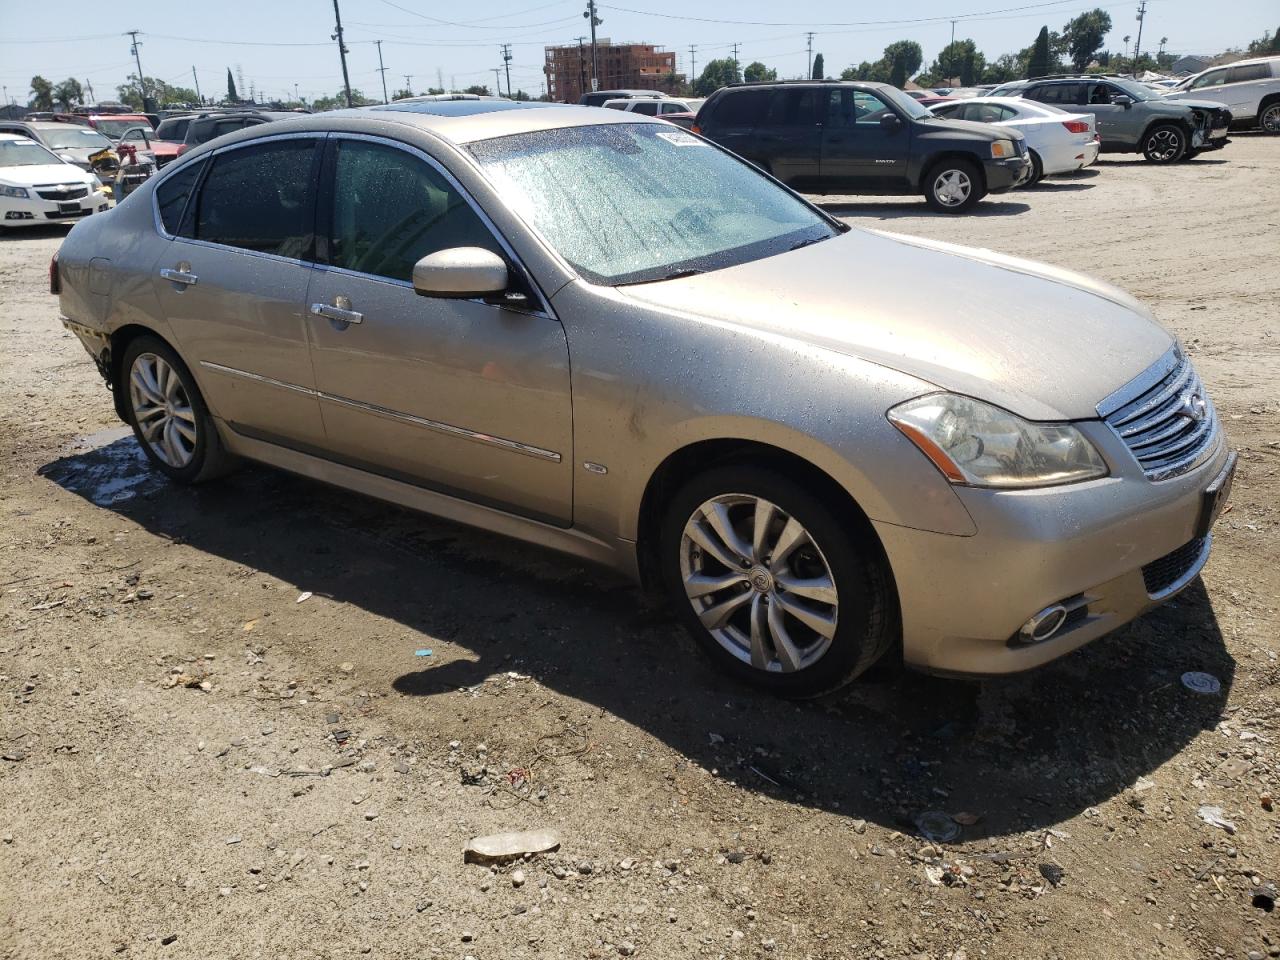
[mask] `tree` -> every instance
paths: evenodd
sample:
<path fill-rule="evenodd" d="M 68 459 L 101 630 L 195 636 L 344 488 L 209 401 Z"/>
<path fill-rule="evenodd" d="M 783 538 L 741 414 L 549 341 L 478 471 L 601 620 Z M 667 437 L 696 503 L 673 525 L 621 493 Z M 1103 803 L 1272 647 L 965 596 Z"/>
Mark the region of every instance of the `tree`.
<path fill-rule="evenodd" d="M 487 85 L 473 85 L 466 88 L 463 92 L 469 94 L 473 94 L 483 96 L 491 95 Z"/>
<path fill-rule="evenodd" d="M 341 90 L 333 95 L 315 99 L 312 104 L 312 109 L 316 112 L 346 108 L 347 104 L 345 90 Z M 351 101 L 353 106 L 367 106 L 382 102 L 368 98 L 356 88 L 351 88 Z"/>
<path fill-rule="evenodd" d="M 1045 76 L 1052 72 L 1049 32 L 1048 27 L 1044 26 L 1038 34 L 1033 47 L 1026 71 L 1026 78 L 1030 79 Z"/>
<path fill-rule="evenodd" d="M 888 82 L 900 88 L 904 87 L 907 80 L 918 73 L 923 62 L 923 53 L 919 44 L 910 40 L 901 40 L 890 44 L 884 50 L 881 63 L 887 64 Z"/>
<path fill-rule="evenodd" d="M 41 111 L 49 111 L 53 109 L 54 101 L 52 83 L 40 75 L 36 75 L 31 80 L 30 86 L 32 95 L 30 105 L 33 109 Z"/>
<path fill-rule="evenodd" d="M 1081 14 L 1071 20 L 1064 26 L 1062 35 L 1073 66 L 1079 72 L 1084 71 L 1096 54 L 1102 47 L 1105 36 L 1112 30 L 1112 19 L 1109 13 L 1099 7 Z"/>
<path fill-rule="evenodd" d="M 1249 43 L 1247 53 L 1254 55 L 1261 55 L 1271 53 L 1280 53 L 1280 27 L 1274 35 L 1269 31 L 1265 31 L 1262 37 Z"/>
<path fill-rule="evenodd" d="M 73 78 L 68 78 L 55 86 L 52 91 L 52 100 L 61 107 L 63 111 L 69 111 L 73 105 L 77 105 L 83 102 L 84 93 L 79 81 Z"/>
<path fill-rule="evenodd" d="M 944 48 L 930 66 L 929 75 L 936 81 L 951 81 L 957 78 L 966 86 L 981 82 L 985 67 L 985 56 L 977 50 L 974 41 L 966 38 L 949 44 Z"/>
<path fill-rule="evenodd" d="M 740 81 L 737 64 L 732 58 L 712 59 L 706 64 L 701 74 L 694 83 L 694 92 L 696 96 L 705 97 L 720 88 Z"/>
<path fill-rule="evenodd" d="M 770 69 L 760 62 L 756 61 L 748 65 L 743 72 L 743 77 L 746 82 L 765 82 L 774 81 L 778 78 L 776 69 Z"/>
<path fill-rule="evenodd" d="M 400 89 L 393 92 L 391 96 L 391 100 L 398 100 L 412 97 L 416 95 L 410 89 Z"/>
<path fill-rule="evenodd" d="M 814 55 L 812 66 L 811 79 L 825 79 L 824 61 L 823 54 L 820 52 Z"/>
<path fill-rule="evenodd" d="M 239 101 L 239 97 L 234 79 L 229 66 L 227 69 L 227 89 L 226 98 L 228 103 L 235 103 Z"/>

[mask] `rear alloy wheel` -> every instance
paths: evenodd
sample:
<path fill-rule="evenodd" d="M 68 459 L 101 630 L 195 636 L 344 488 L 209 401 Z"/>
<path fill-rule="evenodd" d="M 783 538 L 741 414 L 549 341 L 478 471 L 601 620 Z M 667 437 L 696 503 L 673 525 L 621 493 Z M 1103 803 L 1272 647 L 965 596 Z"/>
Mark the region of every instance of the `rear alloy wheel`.
<path fill-rule="evenodd" d="M 858 535 L 800 487 L 772 472 L 748 467 L 713 471 L 694 480 L 675 497 L 664 525 L 661 545 L 664 580 L 683 621 L 713 659 L 739 679 L 784 695 L 813 696 L 840 687 L 868 668 L 889 646 L 887 579 L 878 544 L 854 542 Z"/>
<path fill-rule="evenodd" d="M 1143 139 L 1143 154 L 1147 160 L 1156 163 L 1168 163 L 1180 160 L 1187 148 L 1187 141 L 1183 130 L 1175 124 L 1158 124 L 1149 130 Z"/>
<path fill-rule="evenodd" d="M 143 336 L 130 343 L 122 360 L 121 371 L 129 421 L 145 454 L 155 467 L 177 482 L 194 483 L 209 479 L 226 471 L 232 460 L 224 449 L 211 416 L 188 369 L 173 349 L 157 337 Z"/>
<path fill-rule="evenodd" d="M 973 163 L 962 160 L 942 161 L 929 171 L 924 181 L 924 192 L 930 207 L 940 212 L 961 213 L 971 209 L 984 193 L 980 175 Z"/>
<path fill-rule="evenodd" d="M 1280 133 L 1280 100 L 1270 104 L 1263 109 L 1259 118 L 1260 127 L 1266 133 L 1275 135 Z"/>

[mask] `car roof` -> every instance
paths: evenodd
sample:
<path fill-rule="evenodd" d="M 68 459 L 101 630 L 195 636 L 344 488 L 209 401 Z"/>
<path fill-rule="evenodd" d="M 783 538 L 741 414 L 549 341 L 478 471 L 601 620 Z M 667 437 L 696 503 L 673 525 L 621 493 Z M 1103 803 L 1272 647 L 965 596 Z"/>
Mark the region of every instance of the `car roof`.
<path fill-rule="evenodd" d="M 616 124 L 657 124 L 668 129 L 666 121 L 654 117 L 595 107 L 538 102 L 462 101 L 437 101 L 339 110 L 316 114 L 292 114 L 278 123 L 258 125 L 228 134 L 191 151 L 190 156 L 227 145 L 276 135 L 286 129 L 290 132 L 315 132 L 344 131 L 374 133 L 393 136 L 406 126 L 429 133 L 456 146 L 516 134 L 585 126 Z"/>

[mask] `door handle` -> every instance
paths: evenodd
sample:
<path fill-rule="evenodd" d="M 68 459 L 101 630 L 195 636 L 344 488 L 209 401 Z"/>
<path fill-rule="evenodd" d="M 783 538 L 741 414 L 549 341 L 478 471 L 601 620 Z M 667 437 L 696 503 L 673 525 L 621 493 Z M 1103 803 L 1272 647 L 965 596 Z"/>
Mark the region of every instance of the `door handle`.
<path fill-rule="evenodd" d="M 162 278 L 172 282 L 187 285 L 195 285 L 198 281 L 198 277 L 188 271 L 190 269 L 183 269 L 161 268 L 159 274 Z"/>
<path fill-rule="evenodd" d="M 321 316 L 334 321 L 349 324 L 359 324 L 363 322 L 363 313 L 321 303 L 312 303 L 309 310 L 313 315 Z"/>

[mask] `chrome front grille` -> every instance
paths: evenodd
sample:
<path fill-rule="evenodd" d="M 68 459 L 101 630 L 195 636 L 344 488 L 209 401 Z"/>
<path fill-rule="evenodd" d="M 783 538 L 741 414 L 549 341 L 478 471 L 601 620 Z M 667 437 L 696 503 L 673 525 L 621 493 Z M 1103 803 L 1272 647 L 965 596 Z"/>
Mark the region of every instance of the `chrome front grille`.
<path fill-rule="evenodd" d="M 1221 431 L 1216 411 L 1191 363 L 1175 346 L 1158 363 L 1098 405 L 1098 412 L 1134 455 L 1149 479 L 1159 481 L 1183 474 L 1204 462 L 1216 452 L 1221 441 Z"/>

